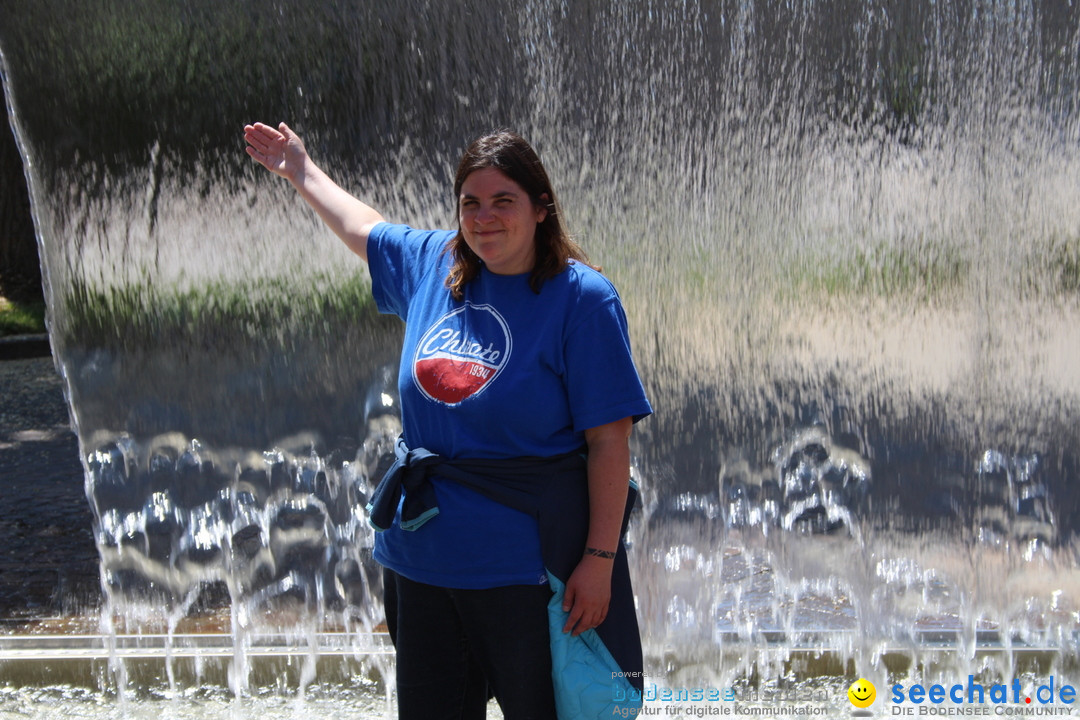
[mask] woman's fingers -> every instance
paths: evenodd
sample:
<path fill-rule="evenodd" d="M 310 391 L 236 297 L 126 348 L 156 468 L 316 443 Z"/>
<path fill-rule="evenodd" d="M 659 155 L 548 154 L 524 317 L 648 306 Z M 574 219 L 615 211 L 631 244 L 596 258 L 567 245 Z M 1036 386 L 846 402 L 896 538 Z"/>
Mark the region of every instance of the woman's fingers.
<path fill-rule="evenodd" d="M 256 126 L 245 126 L 245 139 L 248 144 L 259 152 L 265 155 L 276 145 L 281 143 L 284 138 L 273 129 L 256 123 Z"/>
<path fill-rule="evenodd" d="M 599 626 L 606 618 L 608 602 L 589 602 L 584 600 L 580 594 L 571 598 L 571 605 L 568 610 L 568 616 L 562 632 L 568 632 L 576 636 L 587 630 Z"/>
<path fill-rule="evenodd" d="M 283 175 L 286 161 L 286 152 L 290 136 L 297 137 L 283 122 L 280 127 L 284 132 L 262 123 L 257 122 L 244 127 L 244 137 L 247 144 L 246 151 L 248 155 L 272 172 Z"/>
<path fill-rule="evenodd" d="M 588 629 L 593 628 L 600 624 L 606 616 L 611 596 L 611 570 L 612 562 L 586 554 L 567 580 L 563 602 L 563 610 L 569 613 L 563 632 L 570 632 L 575 636 Z"/>

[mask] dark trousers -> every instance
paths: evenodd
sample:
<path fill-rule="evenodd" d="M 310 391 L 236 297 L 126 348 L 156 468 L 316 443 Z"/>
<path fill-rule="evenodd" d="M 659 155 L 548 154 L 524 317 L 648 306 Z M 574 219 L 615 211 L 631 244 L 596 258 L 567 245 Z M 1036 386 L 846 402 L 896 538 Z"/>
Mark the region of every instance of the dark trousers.
<path fill-rule="evenodd" d="M 493 694 L 507 720 L 553 720 L 556 716 L 551 675 L 550 642 L 546 607 L 552 593 L 546 585 L 519 585 L 480 590 L 447 589 L 414 582 L 389 570 L 384 571 L 385 603 L 388 628 L 397 652 L 397 695 L 400 720 L 480 720 L 486 717 L 487 700 Z"/>

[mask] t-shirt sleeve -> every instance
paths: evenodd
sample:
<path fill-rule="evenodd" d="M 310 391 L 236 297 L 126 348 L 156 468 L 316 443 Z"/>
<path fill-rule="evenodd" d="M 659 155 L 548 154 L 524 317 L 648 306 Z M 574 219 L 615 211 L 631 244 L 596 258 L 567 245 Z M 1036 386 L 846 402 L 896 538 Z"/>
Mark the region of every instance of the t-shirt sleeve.
<path fill-rule="evenodd" d="M 439 258 L 454 232 L 443 230 L 419 230 L 403 225 L 379 223 L 370 232 L 367 245 L 368 261 L 373 296 L 379 312 L 398 315 L 402 320 L 407 320 L 409 302 L 425 274 L 439 271 Z"/>
<path fill-rule="evenodd" d="M 629 417 L 635 422 L 649 415 L 652 411 L 632 357 L 627 321 L 620 301 L 612 288 L 611 294 L 597 306 L 583 315 L 570 329 L 566 338 L 567 386 L 575 431 L 581 431 Z"/>

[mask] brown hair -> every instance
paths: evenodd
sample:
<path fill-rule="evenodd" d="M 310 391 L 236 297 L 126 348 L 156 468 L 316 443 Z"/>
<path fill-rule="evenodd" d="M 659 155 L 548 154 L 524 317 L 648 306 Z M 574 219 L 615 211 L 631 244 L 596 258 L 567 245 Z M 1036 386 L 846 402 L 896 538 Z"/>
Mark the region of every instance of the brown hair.
<path fill-rule="evenodd" d="M 506 130 L 500 130 L 483 136 L 472 142 L 466 150 L 459 164 L 454 183 L 455 205 L 467 177 L 473 172 L 487 168 L 497 168 L 525 190 L 534 206 L 547 208 L 546 216 L 537 226 L 534 238 L 535 258 L 529 281 L 531 289 L 538 294 L 544 282 L 562 272 L 571 258 L 588 264 L 587 256 L 577 243 L 571 239 L 562 222 L 556 197 L 546 172 L 536 152 L 521 136 Z M 463 300 L 465 286 L 479 274 L 482 264 L 480 259 L 466 244 L 459 220 L 458 232 L 446 248 L 453 262 L 445 282 L 455 300 Z"/>

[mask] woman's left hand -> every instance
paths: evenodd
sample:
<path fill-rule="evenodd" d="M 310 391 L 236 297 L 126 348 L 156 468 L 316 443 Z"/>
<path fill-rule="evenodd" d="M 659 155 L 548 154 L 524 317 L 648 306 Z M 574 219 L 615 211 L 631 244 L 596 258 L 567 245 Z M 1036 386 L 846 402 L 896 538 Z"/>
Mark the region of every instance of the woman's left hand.
<path fill-rule="evenodd" d="M 569 616 L 563 630 L 576 636 L 603 623 L 610 604 L 614 550 L 620 541 L 621 527 L 630 478 L 628 441 L 632 425 L 632 417 L 626 418 L 585 430 L 585 437 L 588 448 L 589 531 L 585 546 L 612 553 L 612 558 L 585 553 L 567 581 L 563 601 L 563 609 Z"/>
<path fill-rule="evenodd" d="M 612 560 L 589 555 L 585 555 L 574 570 L 566 584 L 563 602 L 563 611 L 570 613 L 562 632 L 571 632 L 574 637 L 602 623 L 606 617 L 611 597 Z"/>

